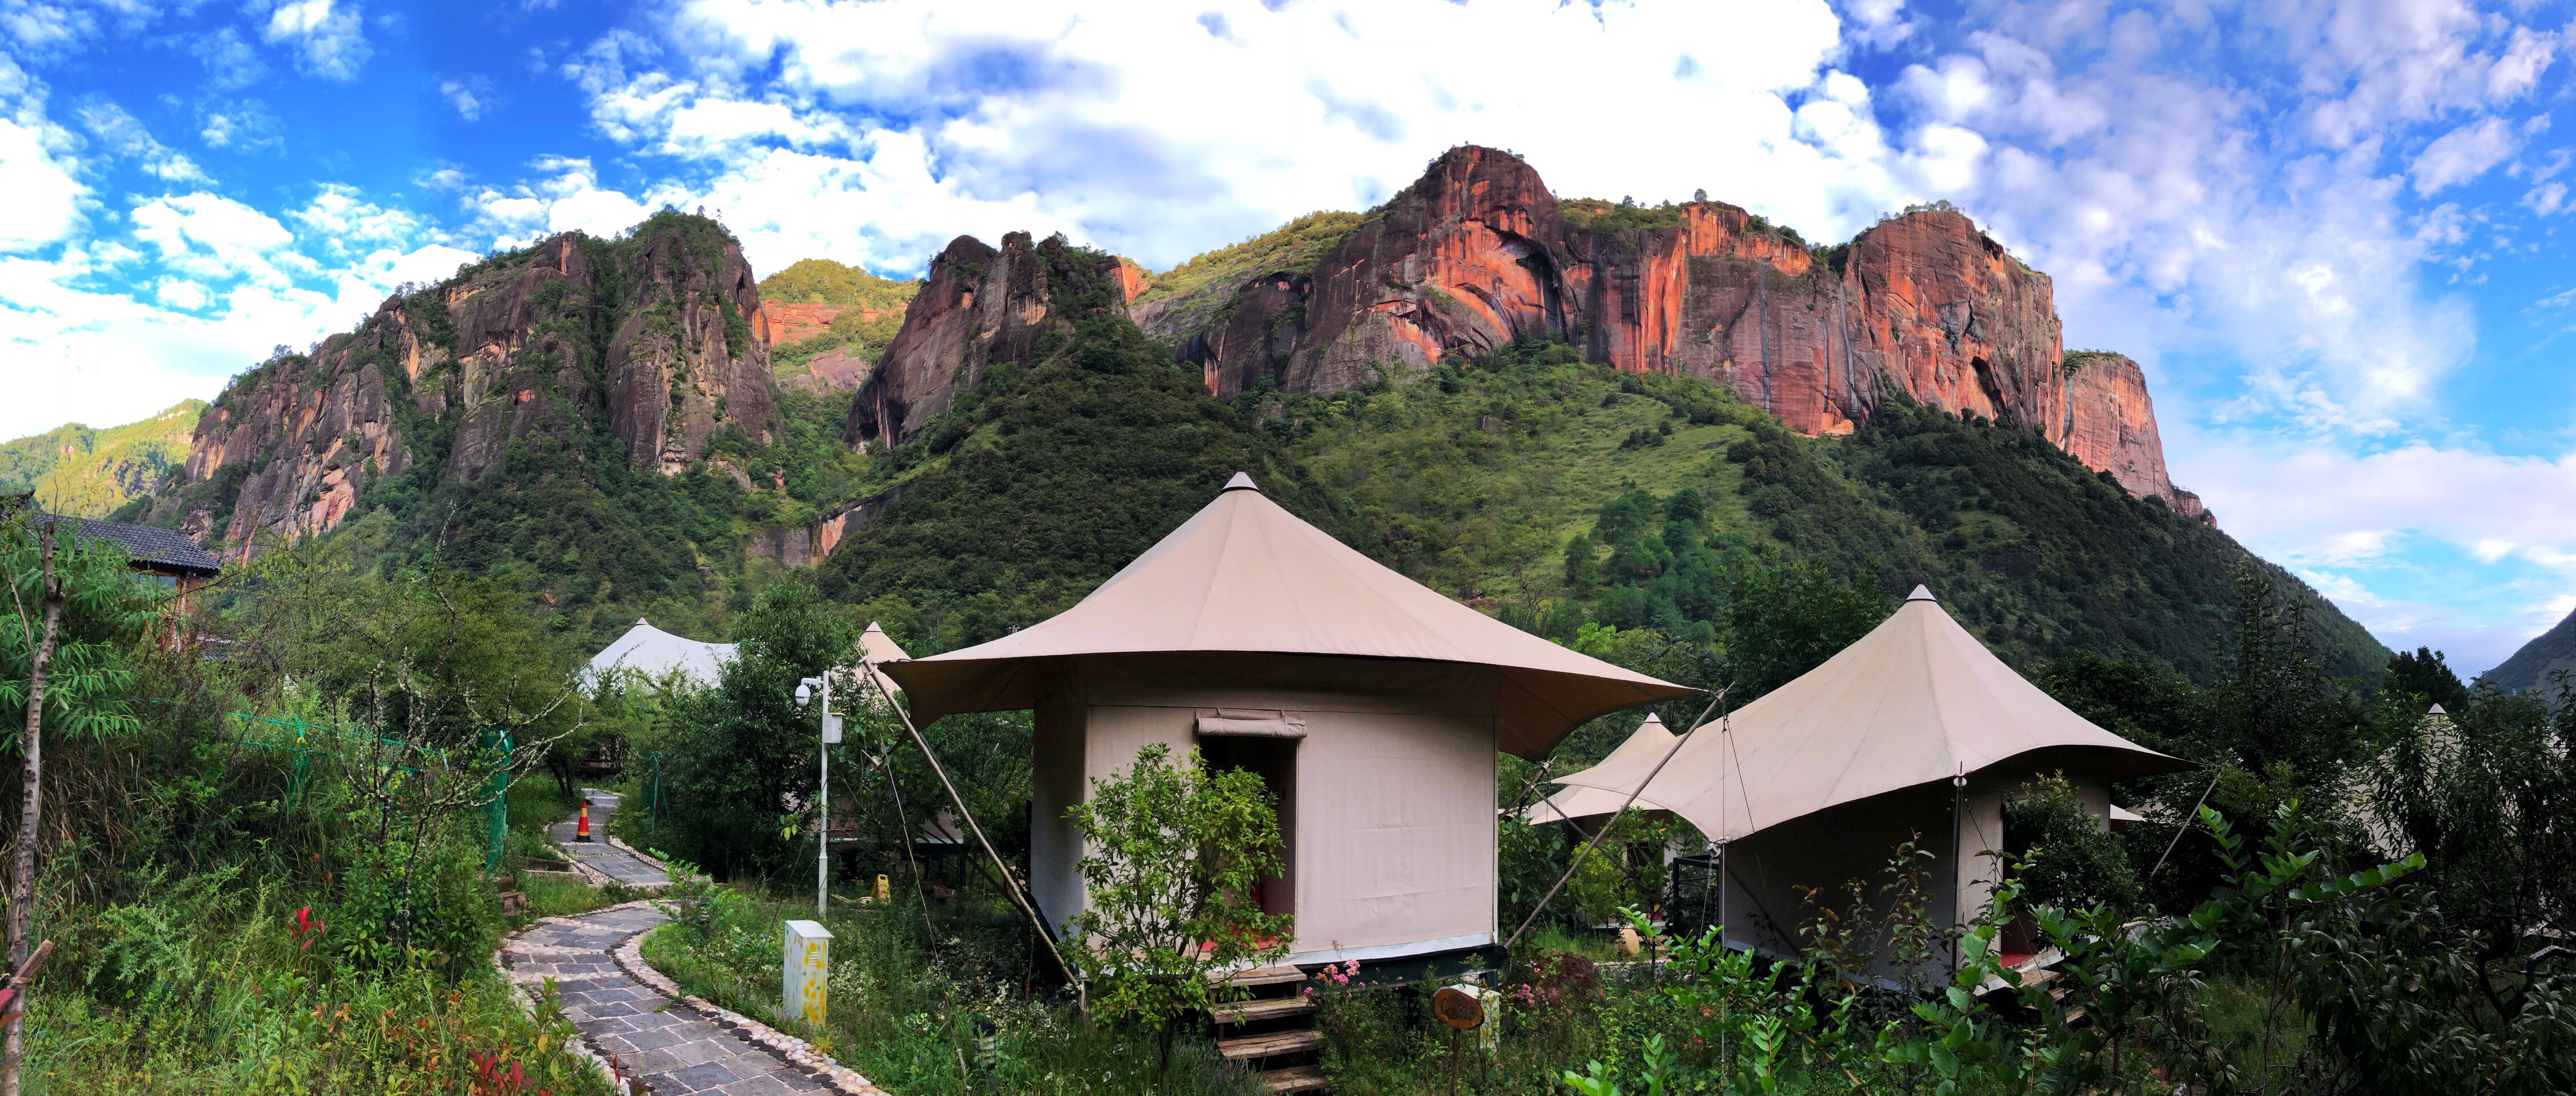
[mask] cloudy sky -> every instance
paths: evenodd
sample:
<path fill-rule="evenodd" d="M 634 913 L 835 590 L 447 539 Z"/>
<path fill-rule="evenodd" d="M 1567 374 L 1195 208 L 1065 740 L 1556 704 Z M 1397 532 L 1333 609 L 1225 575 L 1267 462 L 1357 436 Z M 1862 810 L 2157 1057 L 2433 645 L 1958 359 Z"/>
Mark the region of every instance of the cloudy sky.
<path fill-rule="evenodd" d="M 2576 606 L 2576 275 L 2562 229 L 2576 213 L 2569 9 L 2538 3 L 2049 3 L 1208 0 L 1087 4 L 708 0 L 607 4 L 570 0 L 0 0 L 0 436 L 130 421 L 186 396 L 206 397 L 269 349 L 349 327 L 397 282 L 441 278 L 470 256 L 566 229 L 613 233 L 664 202 L 721 213 L 761 271 L 817 255 L 908 276 L 954 234 L 1060 230 L 1159 268 L 1314 209 L 1364 209 L 1402 186 L 1445 146 L 1476 141 L 1527 155 L 1560 194 L 1662 200 L 1704 189 L 1825 240 L 1841 240 L 1909 201 L 1953 200 L 2056 281 L 2069 346 L 2124 350 L 2147 363 L 2176 481 L 2205 495 L 2231 534 L 2304 575 L 2392 645 L 2430 644 L 2481 670 Z"/>

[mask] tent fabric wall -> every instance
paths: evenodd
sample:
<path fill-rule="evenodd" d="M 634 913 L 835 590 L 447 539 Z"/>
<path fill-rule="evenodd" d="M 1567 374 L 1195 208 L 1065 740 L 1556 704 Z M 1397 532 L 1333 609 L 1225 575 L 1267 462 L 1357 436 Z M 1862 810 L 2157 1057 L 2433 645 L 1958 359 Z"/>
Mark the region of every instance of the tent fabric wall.
<path fill-rule="evenodd" d="M 1201 713 L 1212 710 L 1292 711 L 1304 719 L 1305 736 L 1281 739 L 1296 750 L 1295 802 L 1282 814 L 1293 821 L 1294 961 L 1312 963 L 1347 958 L 1382 959 L 1482 946 L 1495 940 L 1494 670 L 1480 667 L 1294 656 L 1195 655 L 1148 666 L 1124 659 L 1075 660 L 1042 694 L 1036 709 L 1031 882 L 1043 913 L 1059 927 L 1083 906 L 1084 890 L 1075 867 L 1084 850 L 1065 812 L 1088 796 L 1091 784 L 1131 767 L 1139 748 L 1160 742 L 1178 753 L 1198 743 Z"/>
<path fill-rule="evenodd" d="M 2021 787 L 2055 770 L 2015 767 L 1974 776 L 1956 798 L 1947 782 L 1923 784 L 1814 812 L 1736 840 L 1727 848 L 1726 939 L 1730 945 L 1784 958 L 1798 956 L 1805 943 L 1796 930 L 1815 915 L 1804 889 L 1818 888 L 1821 900 L 1848 921 L 1855 883 L 1874 915 L 1884 915 L 1890 899 L 1881 890 L 1900 845 L 1910 840 L 1927 858 L 1916 862 L 1926 877 L 1927 915 L 1932 924 L 1965 928 L 1981 916 L 2003 874 L 2003 806 Z M 2080 802 L 2099 817 L 2108 816 L 2108 786 L 2099 780 L 2070 778 Z M 1884 961 L 1871 972 L 1879 977 L 1900 978 L 1908 973 Z M 1946 969 L 1947 952 L 1933 968 L 1914 974 L 1937 974 Z"/>

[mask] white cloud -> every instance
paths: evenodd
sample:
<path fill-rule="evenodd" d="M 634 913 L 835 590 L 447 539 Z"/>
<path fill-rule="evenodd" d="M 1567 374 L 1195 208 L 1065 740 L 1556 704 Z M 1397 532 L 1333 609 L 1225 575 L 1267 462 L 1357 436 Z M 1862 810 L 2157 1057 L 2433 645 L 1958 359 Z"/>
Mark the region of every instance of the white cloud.
<path fill-rule="evenodd" d="M 265 78 L 269 71 L 235 27 L 226 26 L 211 34 L 198 37 L 190 44 L 190 50 L 207 69 L 211 86 L 221 91 L 249 86 Z"/>
<path fill-rule="evenodd" d="M 2490 116 L 2478 122 L 2463 125 L 2433 141 L 2414 160 L 2409 170 L 2414 179 L 2414 191 L 2420 195 L 2429 195 L 2447 187 L 2470 181 L 2507 159 L 2519 148 L 2519 138 L 2513 128 L 2501 118 Z"/>
<path fill-rule="evenodd" d="M 2290 565 L 2393 647 L 2426 644 L 2450 650 L 2465 674 L 2490 667 L 2565 612 L 2545 606 L 2576 591 L 2576 455 L 2553 458 L 2510 456 L 2419 442 L 2370 453 L 2246 436 L 2207 436 L 2184 426 L 2167 434 L 2175 477 L 2203 495 L 2229 532 L 2257 553 Z"/>
<path fill-rule="evenodd" d="M 440 94 L 464 121 L 471 122 L 478 121 L 496 105 L 489 80 L 482 76 L 470 76 L 442 79 L 439 84 Z"/>
<path fill-rule="evenodd" d="M 281 123 L 259 99 L 218 102 L 198 109 L 199 138 L 210 147 L 246 151 L 275 148 L 282 146 Z"/>
<path fill-rule="evenodd" d="M 288 43 L 296 50 L 299 70 L 315 76 L 342 82 L 354 80 L 373 52 L 363 32 L 363 8 L 353 3 L 344 6 L 336 0 L 275 0 L 262 34 L 270 44 Z"/>
<path fill-rule="evenodd" d="M 170 149 L 155 139 L 139 119 L 114 102 L 100 100 L 84 105 L 73 113 L 112 155 L 134 161 L 147 174 L 167 182 L 211 185 L 214 181 L 187 156 Z"/>
<path fill-rule="evenodd" d="M 136 206 L 129 215 L 135 238 L 156 247 L 161 264 L 203 280 L 220 281 L 244 278 L 268 284 L 284 285 L 290 275 L 277 265 L 294 237 L 275 219 L 236 200 L 205 192 L 151 199 Z"/>

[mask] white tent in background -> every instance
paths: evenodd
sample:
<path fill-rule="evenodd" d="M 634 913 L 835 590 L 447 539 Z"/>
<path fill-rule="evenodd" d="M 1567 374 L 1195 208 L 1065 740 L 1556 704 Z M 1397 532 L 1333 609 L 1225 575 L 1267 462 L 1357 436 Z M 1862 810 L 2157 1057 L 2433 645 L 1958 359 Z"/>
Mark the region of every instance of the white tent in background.
<path fill-rule="evenodd" d="M 1834 895 L 1851 879 L 1865 879 L 1873 892 L 1896 845 L 1909 840 L 1932 854 L 1931 915 L 1941 923 L 1964 924 L 1981 912 L 2002 867 L 1988 852 L 2006 847 L 2001 811 L 2007 797 L 2036 777 L 2063 772 L 2089 810 L 2108 821 L 2110 781 L 2189 767 L 2091 724 L 2015 673 L 1944 612 L 1928 590 L 1919 586 L 1886 622 L 1817 668 L 1697 732 L 1642 793 L 1727 847 L 1726 896 L 1729 943 L 1794 955 L 1804 906 L 1799 887 L 1819 887 Z M 1624 795 L 1645 781 L 1659 758 L 1640 753 L 1561 778 L 1566 783 Z"/>
<path fill-rule="evenodd" d="M 1061 924 L 1088 900 L 1075 866 L 1085 850 L 1066 812 L 1151 743 L 1201 748 L 1211 762 L 1261 776 L 1279 802 L 1287 874 L 1262 884 L 1264 908 L 1296 917 L 1290 962 L 1416 958 L 1485 947 L 1497 942 L 1494 751 L 1540 758 L 1577 724 L 1610 711 L 1689 695 L 1696 691 L 1613 666 L 1512 628 L 1401 576 L 1293 516 L 1237 474 L 1213 501 L 1067 612 L 979 647 L 888 665 L 922 722 L 953 712 L 1035 709 L 1031 888 L 1046 916 Z"/>
<path fill-rule="evenodd" d="M 591 659 L 587 676 L 592 682 L 613 669 L 632 669 L 655 679 L 676 671 L 695 684 L 711 687 L 718 683 L 722 665 L 735 659 L 738 645 L 695 641 L 661 630 L 640 617 L 635 626 Z"/>
<path fill-rule="evenodd" d="M 1550 781 L 1565 787 L 1544 800 L 1523 810 L 1523 820 L 1533 825 L 1582 820 L 1614 814 L 1628 803 L 1628 792 L 1566 783 L 1577 773 Z M 1655 714 L 1649 713 L 1639 728 L 1594 767 L 1622 765 L 1631 759 L 1642 759 L 1647 770 L 1669 753 L 1678 737 L 1670 732 Z M 1642 811 L 1659 811 L 1664 809 L 1649 799 L 1640 795 L 1631 808 Z"/>

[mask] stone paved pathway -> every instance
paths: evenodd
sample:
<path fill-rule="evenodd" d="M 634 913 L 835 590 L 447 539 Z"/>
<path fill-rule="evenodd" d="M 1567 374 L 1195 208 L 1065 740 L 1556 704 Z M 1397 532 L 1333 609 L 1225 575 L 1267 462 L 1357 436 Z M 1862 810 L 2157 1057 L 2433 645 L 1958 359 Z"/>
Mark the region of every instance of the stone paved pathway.
<path fill-rule="evenodd" d="M 590 801 L 593 842 L 576 842 L 576 821 L 568 820 L 554 824 L 549 831 L 551 837 L 572 856 L 606 876 L 628 886 L 657 888 L 669 885 L 669 878 L 660 867 L 610 843 L 607 834 L 608 821 L 619 806 L 620 796 L 595 789 L 584 789 L 584 796 Z"/>
<path fill-rule="evenodd" d="M 654 1096 L 771 1096 L 808 1091 L 884 1095 L 861 1078 L 773 1030 L 693 998 L 680 998 L 671 983 L 645 966 L 636 951 L 641 936 L 666 918 L 646 903 L 631 903 L 572 918 L 548 918 L 506 940 L 498 957 L 506 976 L 533 996 L 546 977 L 556 979 L 561 1002 L 593 1055 L 613 1059 L 627 1080 L 639 1080 Z"/>

